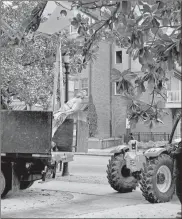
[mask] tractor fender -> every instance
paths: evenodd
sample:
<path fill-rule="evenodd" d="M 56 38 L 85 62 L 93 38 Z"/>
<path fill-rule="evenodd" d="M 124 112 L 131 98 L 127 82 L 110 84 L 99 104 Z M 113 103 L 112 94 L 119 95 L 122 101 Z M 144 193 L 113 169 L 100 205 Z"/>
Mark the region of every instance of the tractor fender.
<path fill-rule="evenodd" d="M 165 152 L 166 152 L 168 151 L 164 148 L 151 148 L 147 150 L 144 152 L 144 155 L 148 158 L 153 157 L 157 157 L 161 154 Z"/>
<path fill-rule="evenodd" d="M 111 153 L 117 154 L 124 153 L 129 150 L 129 147 L 126 145 L 120 145 L 116 147 L 116 148 L 111 151 Z"/>

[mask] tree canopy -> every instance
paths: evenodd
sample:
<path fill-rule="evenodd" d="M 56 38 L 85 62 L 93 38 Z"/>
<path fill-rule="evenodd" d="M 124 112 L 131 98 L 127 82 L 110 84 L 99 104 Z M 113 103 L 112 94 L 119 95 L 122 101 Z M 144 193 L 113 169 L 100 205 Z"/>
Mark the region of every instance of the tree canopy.
<path fill-rule="evenodd" d="M 11 81 L 17 93 L 20 94 L 23 86 L 34 86 L 36 81 L 36 91 L 40 87 L 45 88 L 45 84 L 49 84 L 49 91 L 45 90 L 40 92 L 45 94 L 51 93 L 51 82 L 53 66 L 60 36 L 62 40 L 62 54 L 66 53 L 70 55 L 71 61 L 70 65 L 72 73 L 81 72 L 87 65 L 91 61 L 96 59 L 100 43 L 103 40 L 113 43 L 122 48 L 126 49 L 128 54 L 135 60 L 139 61 L 143 75 L 139 77 L 129 69 L 123 72 L 113 69 L 114 80 L 119 82 L 117 89 L 133 102 L 129 108 L 130 121 L 136 122 L 141 120 L 152 125 L 153 121 L 157 122 L 161 122 L 161 110 L 155 97 L 158 95 L 165 99 L 166 97 L 165 83 L 168 79 L 168 75 L 175 69 L 177 65 L 181 66 L 181 52 L 182 48 L 181 31 L 181 1 L 177 0 L 150 0 L 120 1 L 98 0 L 93 2 L 85 0 L 69 0 L 72 5 L 72 9 L 76 9 L 79 13 L 74 17 L 71 23 L 78 31 L 79 36 L 75 39 L 68 39 L 66 30 L 61 33 L 56 33 L 50 36 L 44 36 L 39 33 L 35 33 L 33 38 L 25 37 L 21 44 L 13 46 L 11 44 L 2 52 L 3 80 L 3 93 L 6 93 L 8 86 Z M 3 2 L 2 7 L 2 18 L 13 28 L 18 29 L 22 21 L 27 17 L 38 2 L 23 2 L 13 1 L 11 6 L 7 6 L 7 3 Z M 152 99 L 148 108 L 144 108 L 138 101 L 139 96 L 146 91 L 150 87 Z M 41 99 L 34 89 L 34 97 L 29 98 L 33 92 L 30 87 L 30 93 L 25 95 L 21 94 L 21 99 L 27 100 L 27 97 L 35 102 Z M 27 77 L 31 77 L 35 73 L 36 80 L 25 82 Z M 48 75 L 40 80 L 41 75 L 37 76 L 36 71 L 44 75 Z M 87 18 L 81 14 L 89 15 Z M 35 69 L 34 73 L 31 73 L 32 69 Z M 16 72 L 22 72 L 21 76 Z M 91 21 L 88 17 L 92 17 Z"/>
<path fill-rule="evenodd" d="M 31 106 L 37 103 L 41 104 L 46 108 L 53 91 L 53 80 L 57 50 L 59 46 L 60 38 L 62 42 L 62 54 L 69 53 L 71 60 L 70 66 L 72 74 L 73 73 L 77 72 L 80 65 L 83 66 L 80 62 L 79 57 L 79 44 L 73 39 L 68 39 L 68 33 L 66 30 L 50 35 L 41 33 L 37 31 L 23 36 L 18 42 L 9 38 L 7 32 L 2 30 L 1 35 L 4 43 L 1 52 L 2 56 L 1 63 L 2 69 L 1 73 L 2 77 L 1 96 L 4 103 L 10 102 L 11 96 L 17 95 L 20 100 Z M 3 22 L 4 20 L 8 26 L 11 35 L 12 35 L 22 31 L 22 25 L 26 26 L 27 21 L 29 21 L 32 13 L 40 2 L 36 1 L 14 1 L 10 3 L 3 1 L 1 9 Z"/>
<path fill-rule="evenodd" d="M 181 1 L 175 0 L 159 0 L 161 1 L 148 0 L 138 1 L 140 0 L 130 1 L 111 1 L 103 0 L 91 2 L 92 1 L 72 1 L 72 6 L 92 17 L 95 21 L 91 23 L 79 14 L 72 20 L 72 23 L 78 30 L 79 35 L 82 36 L 83 40 L 82 50 L 83 62 L 88 62 L 94 50 L 98 50 L 100 40 L 107 40 L 113 43 L 120 47 L 127 49 L 127 53 L 135 60 L 137 59 L 141 65 L 141 70 L 144 75 L 139 77 L 129 69 L 123 72 L 113 69 L 114 80 L 119 81 L 117 89 L 123 94 L 133 101 L 129 109 L 130 117 L 130 121 L 135 123 L 141 120 L 152 126 L 153 122 L 157 123 L 161 122 L 161 114 L 162 110 L 157 107 L 161 104 L 156 101 L 156 96 L 161 95 L 165 100 L 166 96 L 165 83 L 168 79 L 168 75 L 172 73 L 176 66 L 181 66 L 181 53 L 182 49 L 181 30 Z M 146 91 L 146 87 L 150 88 L 152 99 L 149 108 L 144 107 L 137 101 L 139 96 Z M 133 78 L 133 84 L 131 81 Z"/>

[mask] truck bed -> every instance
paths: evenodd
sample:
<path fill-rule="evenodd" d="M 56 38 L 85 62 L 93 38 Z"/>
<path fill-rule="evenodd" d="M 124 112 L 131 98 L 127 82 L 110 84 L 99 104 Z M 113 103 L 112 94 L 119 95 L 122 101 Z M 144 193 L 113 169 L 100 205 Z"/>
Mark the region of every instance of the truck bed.
<path fill-rule="evenodd" d="M 14 153 L 18 154 L 18 153 L 22 154 L 26 153 L 27 154 L 51 154 L 51 144 L 52 122 L 52 112 L 44 111 L 12 111 L 2 110 L 0 114 L 1 116 L 1 124 L 0 128 L 1 134 L 1 153 L 9 153 L 13 154 Z"/>

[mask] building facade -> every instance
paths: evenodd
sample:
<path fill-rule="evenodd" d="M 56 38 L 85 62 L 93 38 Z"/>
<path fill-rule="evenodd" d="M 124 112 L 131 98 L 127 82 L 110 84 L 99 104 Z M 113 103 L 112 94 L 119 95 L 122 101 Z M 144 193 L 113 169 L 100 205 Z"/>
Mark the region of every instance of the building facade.
<path fill-rule="evenodd" d="M 171 73 L 169 77 L 169 83 L 167 93 L 167 100 L 165 106 L 168 109 L 170 109 L 172 116 L 172 120 L 174 124 L 175 121 L 177 112 L 182 110 L 181 101 L 181 84 L 182 80 L 181 75 L 181 68 L 177 67 L 179 68 L 177 69 L 172 72 Z M 175 138 L 181 138 L 182 131 L 182 127 L 181 120 L 180 120 L 175 133 Z"/>
<path fill-rule="evenodd" d="M 116 82 L 111 82 L 112 69 L 115 68 L 121 71 L 121 72 L 130 68 L 131 68 L 131 71 L 141 74 L 141 66 L 136 59 L 135 61 L 130 59 L 125 49 L 118 48 L 116 45 L 103 41 L 100 44 L 100 48 L 98 52 L 98 58 L 94 63 L 90 63 L 84 71 L 80 73 L 78 77 L 69 77 L 69 98 L 73 97 L 79 89 L 83 89 L 87 91 L 87 97 L 84 103 L 88 103 L 88 98 L 91 94 L 93 98 L 93 103 L 95 104 L 98 120 L 98 132 L 96 137 L 101 139 L 105 138 L 122 136 L 126 131 L 126 123 L 128 100 L 124 97 L 117 93 L 116 86 Z M 70 24 L 70 19 L 78 13 L 78 11 L 70 11 L 70 4 L 63 7 L 60 6 L 55 8 L 52 13 L 49 17 L 48 21 L 44 23 L 40 26 L 39 31 L 45 32 L 50 34 L 60 30 L 66 28 L 70 31 L 70 37 L 77 37 L 77 32 Z M 167 110 L 169 111 L 169 115 L 164 118 L 164 126 L 163 124 L 156 126 L 154 130 L 150 130 L 149 127 L 142 124 L 137 124 L 136 128 L 130 131 L 135 132 L 159 132 L 163 132 L 170 133 L 172 126 L 172 121 L 171 110 Z M 150 103 L 151 97 L 150 93 L 146 92 L 141 98 L 142 102 Z M 59 18 L 62 10 L 66 10 L 68 16 Z M 49 2 L 50 5 L 54 3 Z"/>

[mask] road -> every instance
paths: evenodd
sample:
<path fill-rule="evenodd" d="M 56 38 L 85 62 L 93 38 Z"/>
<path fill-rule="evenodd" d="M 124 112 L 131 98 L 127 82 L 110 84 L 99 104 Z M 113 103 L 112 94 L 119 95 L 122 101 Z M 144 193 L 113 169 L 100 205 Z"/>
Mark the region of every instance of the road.
<path fill-rule="evenodd" d="M 70 165 L 70 171 L 71 175 L 73 172 L 75 175 L 92 176 L 101 176 L 105 177 L 106 175 L 106 170 L 108 162 L 108 160 L 111 158 L 108 156 L 91 156 L 81 155 L 78 155 L 74 156 L 74 162 L 71 162 Z"/>
<path fill-rule="evenodd" d="M 179 212 L 179 204 L 176 197 L 169 203 L 159 204 L 155 204 L 155 210 L 152 214 L 153 205 L 147 202 L 142 196 L 138 187 L 134 192 L 122 194 L 116 192 L 107 184 L 106 173 L 106 168 L 109 157 L 77 155 L 69 166 L 70 176 L 66 177 L 62 177 L 59 173 L 55 180 L 48 181 L 43 183 L 41 182 L 37 182 L 29 189 L 13 194 L 10 193 L 6 199 L 2 200 L 1 205 L 1 218 L 29 218 L 27 217 L 35 218 L 71 218 L 75 217 L 88 218 L 109 218 L 113 217 L 126 218 L 136 217 L 141 218 L 145 217 L 168 218 L 174 218 L 178 210 Z"/>

